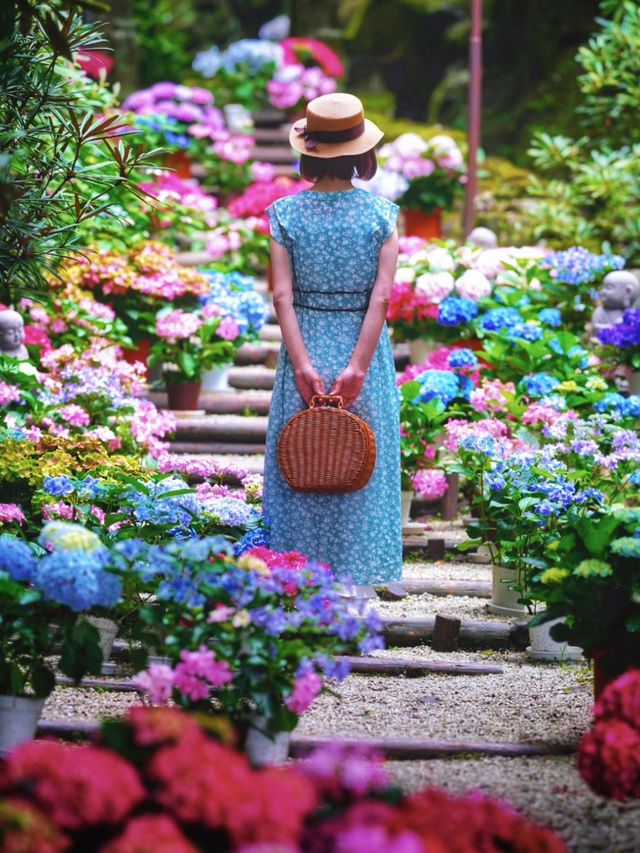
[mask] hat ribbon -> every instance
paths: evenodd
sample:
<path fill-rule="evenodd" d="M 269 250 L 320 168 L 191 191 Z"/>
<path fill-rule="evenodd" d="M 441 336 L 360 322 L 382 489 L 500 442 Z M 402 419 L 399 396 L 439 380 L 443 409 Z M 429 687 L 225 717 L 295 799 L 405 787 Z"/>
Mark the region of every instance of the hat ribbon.
<path fill-rule="evenodd" d="M 305 145 L 306 149 L 311 149 L 316 148 L 319 143 L 338 143 L 350 141 L 358 138 L 365 132 L 365 122 L 362 120 L 352 127 L 338 131 L 308 131 L 306 123 L 303 127 L 295 128 L 297 134 L 304 137 Z"/>

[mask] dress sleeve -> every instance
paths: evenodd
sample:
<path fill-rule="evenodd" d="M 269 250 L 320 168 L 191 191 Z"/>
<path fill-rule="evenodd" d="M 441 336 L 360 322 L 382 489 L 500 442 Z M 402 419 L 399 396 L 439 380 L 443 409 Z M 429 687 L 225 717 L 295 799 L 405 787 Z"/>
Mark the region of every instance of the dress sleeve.
<path fill-rule="evenodd" d="M 287 242 L 282 224 L 281 223 L 277 210 L 276 203 L 272 203 L 266 210 L 268 216 L 270 228 L 270 235 L 279 243 L 286 247 L 287 247 Z"/>
<path fill-rule="evenodd" d="M 399 209 L 398 205 L 386 199 L 380 199 L 381 231 L 381 242 L 385 242 L 392 234 L 396 226 Z"/>

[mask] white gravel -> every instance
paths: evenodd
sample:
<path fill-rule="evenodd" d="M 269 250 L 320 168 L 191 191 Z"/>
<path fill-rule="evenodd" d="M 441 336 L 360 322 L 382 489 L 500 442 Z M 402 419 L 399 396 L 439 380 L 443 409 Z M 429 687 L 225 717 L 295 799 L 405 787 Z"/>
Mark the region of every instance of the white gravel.
<path fill-rule="evenodd" d="M 426 562 L 422 560 L 407 560 L 404 565 L 402 577 L 426 579 L 436 581 L 443 580 L 478 581 L 491 582 L 491 568 L 489 564 L 465 562 L 453 560 L 447 561 Z"/>
<path fill-rule="evenodd" d="M 486 608 L 490 600 L 475 597 L 453 596 L 438 596 L 425 593 L 418 595 L 410 595 L 397 602 L 374 601 L 372 605 L 382 618 L 408 618 L 413 619 L 430 618 L 438 614 L 470 621 L 480 621 L 511 622 L 516 620 L 507 620 L 503 617 L 492 613 Z M 522 618 L 526 619 L 527 615 L 523 614 Z"/>

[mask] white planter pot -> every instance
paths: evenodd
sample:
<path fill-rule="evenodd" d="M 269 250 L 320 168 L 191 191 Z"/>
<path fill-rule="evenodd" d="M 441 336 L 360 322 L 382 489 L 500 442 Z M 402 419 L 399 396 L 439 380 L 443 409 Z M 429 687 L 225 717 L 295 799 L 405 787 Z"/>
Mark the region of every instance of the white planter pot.
<path fill-rule="evenodd" d="M 409 524 L 412 501 L 414 497 L 414 492 L 410 490 L 403 490 L 401 493 L 401 516 L 402 524 L 405 525 Z"/>
<path fill-rule="evenodd" d="M 228 381 L 230 365 L 227 364 L 212 368 L 203 372 L 201 378 L 201 392 L 225 391 L 232 390 L 229 385 Z"/>
<path fill-rule="evenodd" d="M 285 763 L 289 755 L 290 732 L 270 732 L 265 718 L 259 715 L 254 715 L 251 719 L 245 742 L 245 752 L 254 766 L 281 765 Z"/>
<path fill-rule="evenodd" d="M 0 695 L 0 756 L 5 754 L 23 742 L 33 739 L 37 725 L 44 703 L 44 699 L 28 696 Z"/>
<path fill-rule="evenodd" d="M 561 617 L 533 627 L 529 627 L 530 645 L 527 649 L 528 655 L 532 658 L 538 660 L 563 661 L 572 661 L 579 660 L 582 656 L 583 650 L 578 647 L 571 646 L 567 643 L 554 640 L 550 635 L 551 628 L 557 624 L 561 623 L 565 620 Z"/>
<path fill-rule="evenodd" d="M 409 340 L 409 345 L 410 363 L 413 365 L 421 365 L 425 363 L 429 357 L 440 345 L 432 342 L 428 342 L 422 339 Z"/>
<path fill-rule="evenodd" d="M 515 572 L 498 565 L 492 565 L 492 596 L 488 608 L 490 612 L 509 617 L 518 617 L 525 613 L 526 609 L 524 605 L 517 603 L 521 593 L 509 589 L 510 584 L 516 584 L 516 579 Z"/>

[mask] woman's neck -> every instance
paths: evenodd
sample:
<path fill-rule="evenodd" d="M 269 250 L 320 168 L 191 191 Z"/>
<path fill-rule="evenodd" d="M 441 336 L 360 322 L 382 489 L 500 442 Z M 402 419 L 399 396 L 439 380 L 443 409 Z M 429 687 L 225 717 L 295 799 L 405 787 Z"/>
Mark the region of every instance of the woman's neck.
<path fill-rule="evenodd" d="M 330 177 L 324 177 L 317 180 L 313 186 L 313 190 L 325 192 L 335 192 L 355 189 L 354 188 L 351 182 L 352 181 Z"/>

